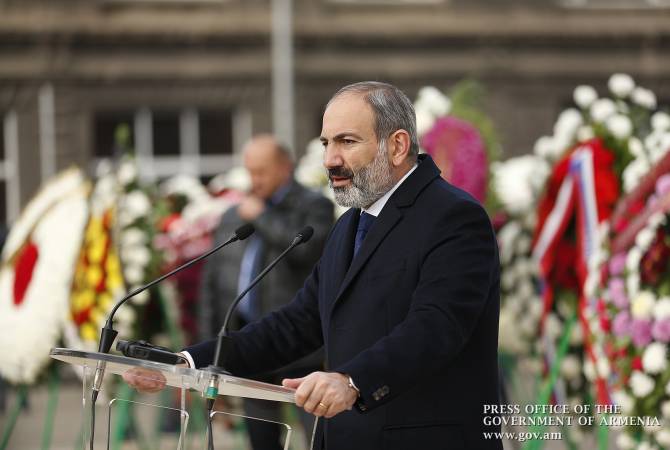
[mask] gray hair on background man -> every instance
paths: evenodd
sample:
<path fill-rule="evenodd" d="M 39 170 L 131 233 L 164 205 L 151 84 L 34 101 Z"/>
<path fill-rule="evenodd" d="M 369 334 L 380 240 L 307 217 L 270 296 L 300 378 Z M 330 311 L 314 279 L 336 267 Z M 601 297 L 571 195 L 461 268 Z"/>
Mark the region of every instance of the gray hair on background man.
<path fill-rule="evenodd" d="M 375 119 L 374 131 L 378 140 L 382 146 L 386 138 L 399 129 L 403 129 L 409 134 L 410 140 L 409 156 L 416 160 L 419 152 L 419 145 L 416 127 L 416 117 L 413 104 L 403 92 L 391 84 L 373 81 L 365 81 L 348 85 L 337 91 L 329 101 L 326 108 L 339 96 L 350 93 L 361 94 L 372 109 Z"/>

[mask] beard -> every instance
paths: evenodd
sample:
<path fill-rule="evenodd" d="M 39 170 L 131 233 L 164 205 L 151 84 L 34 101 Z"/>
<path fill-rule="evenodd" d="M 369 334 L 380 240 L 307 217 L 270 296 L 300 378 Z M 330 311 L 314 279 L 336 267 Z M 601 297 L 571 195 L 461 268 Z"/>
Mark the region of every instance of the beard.
<path fill-rule="evenodd" d="M 389 191 L 393 187 L 394 183 L 391 163 L 386 151 L 386 147 L 385 142 L 381 141 L 379 145 L 377 154 L 373 160 L 366 166 L 355 172 L 342 166 L 327 170 L 329 177 L 329 184 L 334 193 L 335 202 L 342 207 L 355 208 L 367 208 Z M 330 176 L 345 177 L 350 178 L 351 182 L 349 186 L 339 187 L 333 187 Z"/>

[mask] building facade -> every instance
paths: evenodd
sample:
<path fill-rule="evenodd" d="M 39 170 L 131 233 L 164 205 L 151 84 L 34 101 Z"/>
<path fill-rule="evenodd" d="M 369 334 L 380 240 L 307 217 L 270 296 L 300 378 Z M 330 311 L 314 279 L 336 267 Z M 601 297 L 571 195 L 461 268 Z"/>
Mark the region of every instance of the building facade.
<path fill-rule="evenodd" d="M 272 31 L 271 0 L 0 0 L 0 115 L 3 119 L 0 143 L 0 222 L 10 222 L 43 181 L 72 163 L 91 169 L 97 160 L 114 154 L 114 131 L 119 123 L 128 123 L 138 158 L 142 158 L 142 174 L 150 179 L 184 171 L 207 179 L 233 165 L 243 142 L 256 132 L 272 131 Z M 370 79 L 393 82 L 413 97 L 421 86 L 432 85 L 446 90 L 464 78 L 475 78 L 487 88 L 486 108 L 498 128 L 506 156 L 530 152 L 536 137 L 549 132 L 558 112 L 570 103 L 573 87 L 587 82 L 602 90 L 610 73 L 625 72 L 660 95 L 659 104 L 670 105 L 670 10 L 665 0 L 542 0 L 292 0 L 295 151 L 300 156 L 309 140 L 318 135 L 323 105 L 337 88 L 349 82 Z"/>

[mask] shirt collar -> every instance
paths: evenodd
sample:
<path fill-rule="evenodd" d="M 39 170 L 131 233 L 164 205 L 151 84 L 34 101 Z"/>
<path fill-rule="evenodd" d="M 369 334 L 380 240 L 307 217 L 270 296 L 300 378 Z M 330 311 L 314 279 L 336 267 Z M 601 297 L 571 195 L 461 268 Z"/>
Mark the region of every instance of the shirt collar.
<path fill-rule="evenodd" d="M 363 208 L 361 212 L 365 212 L 376 217 L 380 214 L 383 208 L 391 196 L 397 189 L 411 174 L 419 165 L 415 163 L 413 167 L 385 194 L 371 205 L 371 206 L 367 208 Z"/>

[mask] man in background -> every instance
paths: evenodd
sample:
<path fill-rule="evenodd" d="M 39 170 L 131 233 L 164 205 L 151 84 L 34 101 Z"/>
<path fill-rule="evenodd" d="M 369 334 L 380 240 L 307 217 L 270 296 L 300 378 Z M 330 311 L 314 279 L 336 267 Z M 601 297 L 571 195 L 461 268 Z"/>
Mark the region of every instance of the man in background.
<path fill-rule="evenodd" d="M 226 311 L 233 300 L 269 262 L 276 258 L 290 243 L 298 231 L 308 224 L 314 228 L 314 235 L 309 245 L 299 246 L 290 253 L 283 262 L 275 267 L 260 284 L 248 293 L 236 308 L 236 325 L 240 327 L 257 320 L 267 313 L 288 303 L 300 288 L 320 255 L 326 238 L 334 219 L 333 204 L 323 196 L 300 185 L 293 177 L 293 164 L 290 152 L 270 135 L 258 135 L 248 142 L 243 151 L 244 165 L 251 179 L 251 189 L 237 207 L 232 208 L 224 214 L 215 235 L 215 245 L 225 240 L 243 223 L 252 223 L 257 231 L 240 245 L 227 247 L 225 251 L 216 253 L 208 259 L 204 269 L 198 313 L 200 338 L 208 339 L 216 336 L 223 322 Z M 269 450 L 280 449 L 280 425 L 256 420 L 246 420 L 253 450 Z M 323 353 L 319 351 L 277 371 L 256 378 L 277 384 L 284 378 L 304 375 L 322 368 Z M 244 406 L 246 415 L 272 420 L 280 420 L 280 404 L 261 400 L 245 399 Z M 301 418 L 307 434 L 311 433 L 312 416 L 302 412 Z"/>

